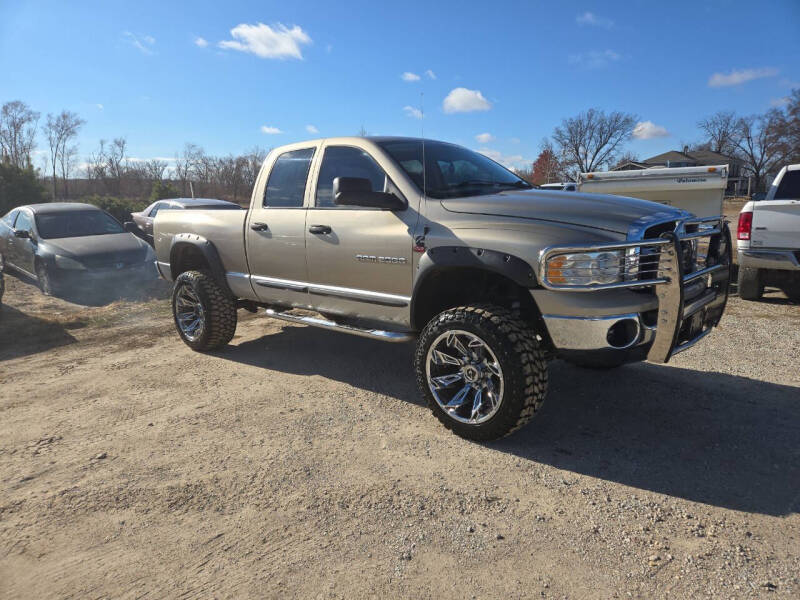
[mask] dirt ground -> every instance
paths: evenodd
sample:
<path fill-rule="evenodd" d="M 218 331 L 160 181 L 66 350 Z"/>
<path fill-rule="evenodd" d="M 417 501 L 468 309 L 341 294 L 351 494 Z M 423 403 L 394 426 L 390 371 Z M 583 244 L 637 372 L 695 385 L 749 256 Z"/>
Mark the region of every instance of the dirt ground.
<path fill-rule="evenodd" d="M 538 419 L 512 437 L 492 444 L 467 443 L 446 431 L 421 403 L 413 382 L 410 345 L 394 345 L 244 315 L 231 346 L 208 356 L 191 352 L 176 336 L 165 299 L 91 308 L 41 296 L 34 286 L 9 276 L 0 319 L 0 598 L 267 598 L 708 598 L 796 597 L 800 596 L 800 308 L 774 292 L 759 304 L 732 299 L 720 328 L 708 340 L 664 366 L 637 363 L 611 372 L 585 371 L 557 361 L 551 364 L 550 394 Z"/>

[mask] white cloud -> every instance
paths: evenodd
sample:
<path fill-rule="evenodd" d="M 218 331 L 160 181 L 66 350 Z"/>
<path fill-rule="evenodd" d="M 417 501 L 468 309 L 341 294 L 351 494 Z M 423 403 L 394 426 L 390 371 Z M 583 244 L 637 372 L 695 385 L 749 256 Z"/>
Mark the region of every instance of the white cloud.
<path fill-rule="evenodd" d="M 148 55 L 152 55 L 154 52 L 152 48 L 155 45 L 156 39 L 149 35 L 145 35 L 141 37 L 138 36 L 129 31 L 125 31 L 123 34 L 124 38 L 134 47 L 144 54 Z"/>
<path fill-rule="evenodd" d="M 319 130 L 313 125 L 310 124 L 305 126 L 305 128 L 308 133 L 315 134 L 319 133 Z"/>
<path fill-rule="evenodd" d="M 483 133 L 476 135 L 475 138 L 479 143 L 485 144 L 490 142 L 494 140 L 495 139 L 493 135 L 489 133 Z"/>
<path fill-rule="evenodd" d="M 638 122 L 634 128 L 633 133 L 634 138 L 643 140 L 661 137 L 666 137 L 670 135 L 666 128 L 662 126 L 654 124 L 652 121 L 644 121 L 642 122 Z"/>
<path fill-rule="evenodd" d="M 490 110 L 492 105 L 482 94 L 479 90 L 471 90 L 463 87 L 453 88 L 443 101 L 443 109 L 445 113 L 473 112 L 474 111 L 486 111 Z"/>
<path fill-rule="evenodd" d="M 208 41 L 202 37 L 197 36 L 199 37 L 196 37 L 193 43 L 197 46 L 201 48 L 204 48 L 208 46 Z"/>
<path fill-rule="evenodd" d="M 514 155 L 506 155 L 497 150 L 486 148 L 482 148 L 477 151 L 510 169 L 529 167 L 532 161 L 518 154 Z"/>
<path fill-rule="evenodd" d="M 513 137 L 509 139 L 512 143 L 517 144 L 521 143 L 521 141 L 520 139 L 516 137 Z"/>
<path fill-rule="evenodd" d="M 417 119 L 423 119 L 423 114 L 421 110 L 417 108 L 410 106 L 404 106 L 403 109 L 407 116 Z"/>
<path fill-rule="evenodd" d="M 100 111 L 104 110 L 104 105 L 100 103 L 98 103 L 95 105 Z"/>
<path fill-rule="evenodd" d="M 414 73 L 410 72 L 404 72 L 401 76 L 401 80 L 408 82 L 413 82 L 418 81 L 420 80 L 420 76 Z"/>
<path fill-rule="evenodd" d="M 614 21 L 609 18 L 599 16 L 587 11 L 581 14 L 576 17 L 576 23 L 581 26 L 585 25 L 601 27 L 608 29 L 612 28 L 614 25 Z"/>
<path fill-rule="evenodd" d="M 260 129 L 262 133 L 270 135 L 280 134 L 283 133 L 279 128 L 272 126 L 263 125 Z"/>
<path fill-rule="evenodd" d="M 721 73 L 715 73 L 708 79 L 708 87 L 721 87 L 739 85 L 752 80 L 775 76 L 779 73 L 778 69 L 771 67 L 761 67 L 761 68 L 734 70 L 727 74 Z"/>
<path fill-rule="evenodd" d="M 425 74 L 428 78 L 432 80 L 436 80 L 437 78 L 435 73 L 430 69 L 429 69 L 425 71 Z"/>
<path fill-rule="evenodd" d="M 608 49 L 603 51 L 591 51 L 583 53 L 573 54 L 568 57 L 569 63 L 575 65 L 591 69 L 602 68 L 607 66 L 612 62 L 616 62 L 622 58 L 620 54 L 612 50 Z"/>
<path fill-rule="evenodd" d="M 775 107 L 782 107 L 788 105 L 790 101 L 790 96 L 784 96 L 786 97 L 777 98 L 770 100 L 770 106 Z"/>
<path fill-rule="evenodd" d="M 303 58 L 300 46 L 306 44 L 311 44 L 312 40 L 301 27 L 294 25 L 291 29 L 280 23 L 275 24 L 274 28 L 262 23 L 252 24 L 240 24 L 229 31 L 234 39 L 219 42 L 218 47 L 251 53 L 261 58 L 270 59 L 283 59 L 292 58 L 302 60 Z"/>

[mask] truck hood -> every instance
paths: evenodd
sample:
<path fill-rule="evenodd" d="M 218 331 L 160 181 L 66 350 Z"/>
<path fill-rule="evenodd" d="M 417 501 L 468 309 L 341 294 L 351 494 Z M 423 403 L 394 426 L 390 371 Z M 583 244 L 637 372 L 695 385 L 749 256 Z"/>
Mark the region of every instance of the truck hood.
<path fill-rule="evenodd" d="M 445 209 L 455 212 L 479 214 L 562 223 L 604 230 L 627 235 L 634 228 L 638 228 L 647 223 L 664 220 L 684 218 L 689 215 L 686 211 L 661 204 L 640 199 L 600 194 L 590 194 L 558 191 L 528 190 L 522 191 L 510 191 L 493 194 L 441 200 Z"/>

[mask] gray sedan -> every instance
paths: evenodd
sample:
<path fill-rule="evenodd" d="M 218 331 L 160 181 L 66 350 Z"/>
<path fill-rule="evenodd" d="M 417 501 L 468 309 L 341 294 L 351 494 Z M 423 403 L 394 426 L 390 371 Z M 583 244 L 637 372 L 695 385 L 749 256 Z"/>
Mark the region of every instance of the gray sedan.
<path fill-rule="evenodd" d="M 51 203 L 22 206 L 14 209 L 0 219 L 0 267 L 9 267 L 36 280 L 44 294 L 111 291 L 128 284 L 135 284 L 156 278 L 153 251 L 146 242 L 125 231 L 120 223 L 108 213 L 92 205 L 77 203 Z"/>

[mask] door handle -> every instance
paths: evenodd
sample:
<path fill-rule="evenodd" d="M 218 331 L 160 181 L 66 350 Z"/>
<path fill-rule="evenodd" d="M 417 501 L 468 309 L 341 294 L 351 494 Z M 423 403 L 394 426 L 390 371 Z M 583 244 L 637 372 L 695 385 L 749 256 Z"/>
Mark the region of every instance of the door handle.
<path fill-rule="evenodd" d="M 269 229 L 267 224 L 265 223 L 259 222 L 255 222 L 250 225 L 251 230 L 256 231 L 266 231 Z"/>
<path fill-rule="evenodd" d="M 327 225 L 311 225 L 308 232 L 315 234 L 328 234 L 332 232 L 332 228 Z"/>

